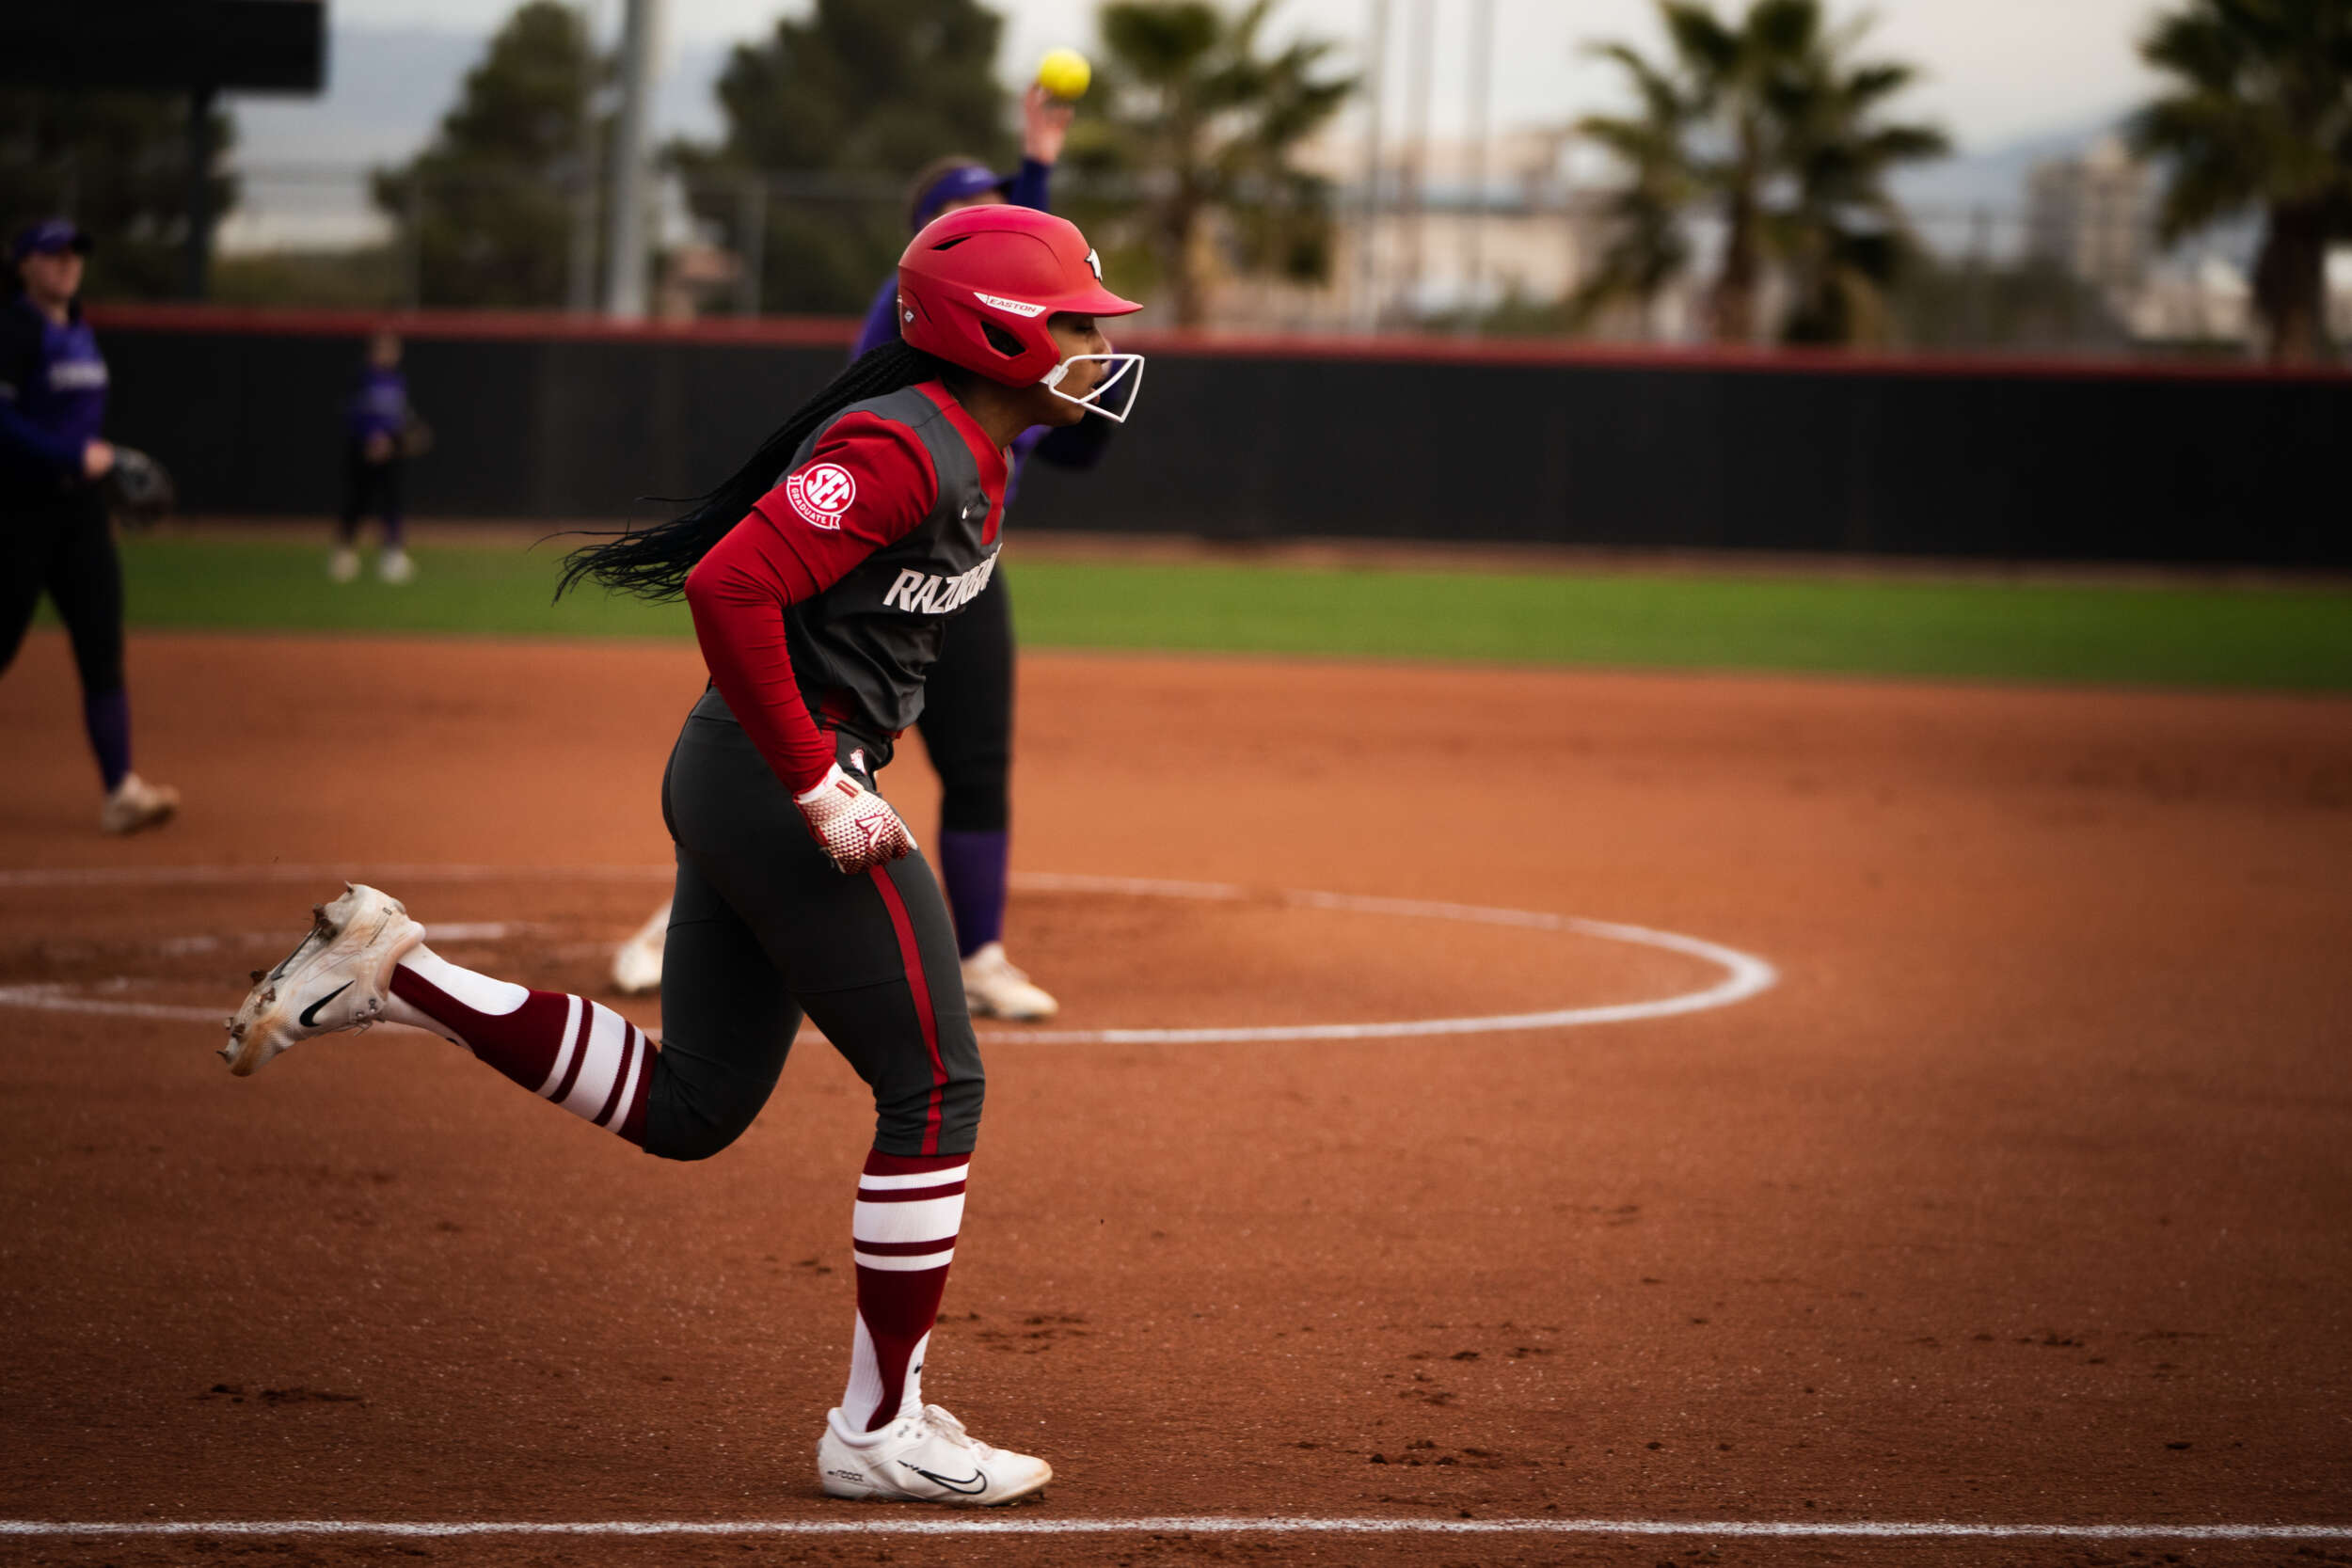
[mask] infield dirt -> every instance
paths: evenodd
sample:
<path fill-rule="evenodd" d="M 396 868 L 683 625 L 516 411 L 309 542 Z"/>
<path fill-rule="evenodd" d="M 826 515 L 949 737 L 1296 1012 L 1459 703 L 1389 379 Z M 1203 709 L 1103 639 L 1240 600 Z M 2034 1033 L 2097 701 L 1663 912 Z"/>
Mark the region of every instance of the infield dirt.
<path fill-rule="evenodd" d="M 2352 1525 L 2352 701 L 1047 654 L 1023 664 L 1014 861 L 1026 871 L 1222 881 L 1550 911 L 1683 932 L 1769 958 L 1778 988 L 1724 1010 L 1572 1030 L 1348 1042 L 1104 1046 L 998 1041 L 966 1226 L 925 1387 L 987 1438 L 1046 1454 L 1058 1472 L 1042 1517 L 1217 1514 Z M 250 1082 L 226 1074 L 216 1024 L 8 1006 L 0 1189 L 0 1516 L 20 1519 L 687 1519 L 873 1516 L 816 1497 L 811 1455 L 850 1332 L 848 1204 L 871 1106 L 822 1041 L 803 1039 L 761 1122 L 707 1164 L 662 1164 L 533 1101 L 440 1040 L 395 1029 L 303 1046 Z M 269 865 L 343 865 L 403 896 L 454 957 L 535 984 L 596 990 L 604 953 L 661 897 L 659 769 L 701 674 L 691 646 L 148 636 L 131 653 L 141 770 L 184 789 L 184 819 L 131 842 L 103 840 L 63 640 L 39 633 L 0 687 L 0 989 L 226 1014 L 335 883 L 264 880 Z M 1696 958 L 1549 933 L 1279 907 L 1063 892 L 1015 896 L 1009 948 L 1069 1005 L 1057 1026 L 1282 1023 L 1498 1013 L 1664 996 L 1720 977 Z M 0 1541 L 11 1560 L 161 1563 L 250 1552 L 291 1563 L 424 1555 L 462 1563 L 707 1561 L 1983 1562 L 2352 1560 L 2352 1545 L 1185 1537 L 617 1542 Z M 928 837 L 930 775 L 910 754 L 882 782 Z M 25 873 L 80 867 L 167 879 L 43 881 Z M 148 867 L 253 867 L 193 883 Z"/>

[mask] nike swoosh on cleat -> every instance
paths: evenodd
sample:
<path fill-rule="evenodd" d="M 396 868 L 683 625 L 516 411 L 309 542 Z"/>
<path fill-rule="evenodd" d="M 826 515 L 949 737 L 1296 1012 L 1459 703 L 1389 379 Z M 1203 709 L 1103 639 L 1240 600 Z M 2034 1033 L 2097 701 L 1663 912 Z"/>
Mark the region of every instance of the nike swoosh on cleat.
<path fill-rule="evenodd" d="M 964 1481 L 955 1480 L 901 1461 L 909 1469 L 944 1487 L 962 1495 L 977 1495 L 985 1490 L 989 1484 L 985 1473 L 976 1470 L 974 1476 Z"/>
<path fill-rule="evenodd" d="M 313 1027 L 318 1011 L 356 982 L 347 982 L 316 1000 L 299 1015 L 299 1022 L 302 1027 Z"/>

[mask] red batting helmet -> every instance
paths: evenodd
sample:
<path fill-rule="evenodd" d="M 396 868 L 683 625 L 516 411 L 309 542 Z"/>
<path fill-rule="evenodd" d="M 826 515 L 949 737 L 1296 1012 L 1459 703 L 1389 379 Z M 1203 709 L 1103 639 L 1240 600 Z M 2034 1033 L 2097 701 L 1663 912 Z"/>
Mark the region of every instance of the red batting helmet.
<path fill-rule="evenodd" d="M 961 208 L 942 215 L 919 230 L 898 265 L 900 334 L 909 345 L 1007 385 L 1030 385 L 1047 376 L 1063 358 L 1046 328 L 1055 312 L 1100 316 L 1128 314 L 1142 308 L 1105 290 L 1098 258 L 1075 225 L 1050 214 L 1014 205 L 993 204 Z"/>

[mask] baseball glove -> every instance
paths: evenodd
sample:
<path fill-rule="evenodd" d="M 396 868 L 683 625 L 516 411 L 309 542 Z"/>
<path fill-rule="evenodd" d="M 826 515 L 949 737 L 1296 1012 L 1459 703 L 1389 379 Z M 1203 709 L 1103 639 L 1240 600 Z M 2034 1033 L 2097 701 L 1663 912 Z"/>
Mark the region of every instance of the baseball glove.
<path fill-rule="evenodd" d="M 115 447 L 115 461 L 100 483 L 108 510 L 124 527 L 135 530 L 149 527 L 171 515 L 176 503 L 176 492 L 169 472 L 151 455 L 133 448 Z"/>
<path fill-rule="evenodd" d="M 406 416 L 402 429 L 395 437 L 395 451 L 404 459 L 419 458 L 430 452 L 434 446 L 434 433 L 430 425 L 411 410 Z"/>

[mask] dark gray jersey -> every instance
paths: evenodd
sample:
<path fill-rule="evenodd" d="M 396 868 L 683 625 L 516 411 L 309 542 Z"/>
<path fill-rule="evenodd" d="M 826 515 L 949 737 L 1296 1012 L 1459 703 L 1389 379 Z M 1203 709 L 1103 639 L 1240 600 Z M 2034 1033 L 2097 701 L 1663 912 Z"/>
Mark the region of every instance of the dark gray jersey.
<path fill-rule="evenodd" d="M 988 587 L 998 551 L 997 524 L 1005 475 L 1005 461 L 942 386 L 930 383 L 852 404 L 806 441 L 780 481 L 801 520 L 821 531 L 824 518 L 855 503 L 841 497 L 860 484 L 910 482 L 913 465 L 879 476 L 831 464 L 808 465 L 818 447 L 847 420 L 878 421 L 901 427 L 919 442 L 936 483 L 936 499 L 914 529 L 873 549 L 820 594 L 789 606 L 786 612 L 788 650 L 796 678 L 812 709 L 828 720 L 882 736 L 910 728 L 923 707 L 923 677 L 939 652 L 946 622 Z"/>

